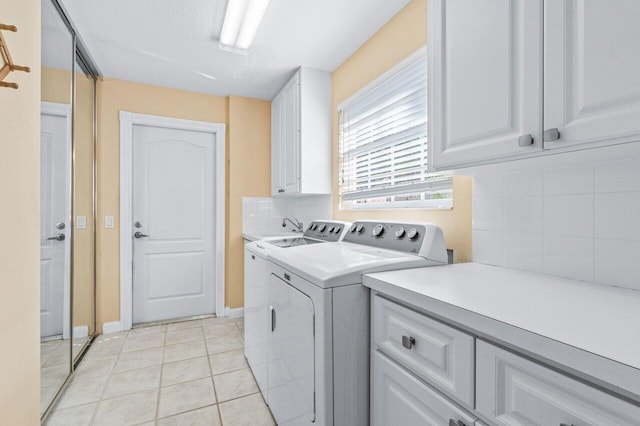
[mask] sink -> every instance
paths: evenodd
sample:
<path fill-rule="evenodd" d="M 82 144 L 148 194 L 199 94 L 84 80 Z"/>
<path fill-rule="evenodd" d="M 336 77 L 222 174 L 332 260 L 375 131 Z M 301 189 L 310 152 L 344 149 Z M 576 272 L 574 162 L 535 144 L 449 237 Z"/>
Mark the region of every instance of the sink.
<path fill-rule="evenodd" d="M 311 239 L 303 237 L 294 237 L 292 238 L 285 238 L 276 240 L 272 240 L 266 241 L 267 243 L 281 248 L 285 248 L 303 245 L 321 243 L 321 241 Z"/>

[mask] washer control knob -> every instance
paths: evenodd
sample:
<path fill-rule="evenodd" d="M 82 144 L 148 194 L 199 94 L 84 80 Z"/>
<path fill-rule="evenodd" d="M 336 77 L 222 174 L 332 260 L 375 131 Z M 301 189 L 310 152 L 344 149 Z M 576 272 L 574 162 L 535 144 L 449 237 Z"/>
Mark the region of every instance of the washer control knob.
<path fill-rule="evenodd" d="M 399 227 L 395 232 L 395 236 L 400 239 L 405 235 L 405 229 L 403 227 Z"/>
<path fill-rule="evenodd" d="M 333 233 L 335 229 L 335 228 L 336 227 L 333 226 L 329 227 L 328 231 L 329 233 Z"/>
<path fill-rule="evenodd" d="M 419 234 L 417 229 L 415 228 L 411 228 L 407 233 L 408 238 L 412 240 L 415 240 L 418 236 Z"/>
<path fill-rule="evenodd" d="M 360 224 L 357 227 L 357 232 L 360 233 L 364 232 L 364 225 Z"/>
<path fill-rule="evenodd" d="M 320 231 L 318 232 L 323 232 L 326 228 L 326 223 L 325 225 L 324 223 L 320 225 L 318 230 Z"/>
<path fill-rule="evenodd" d="M 377 224 L 372 231 L 372 234 L 377 237 L 381 236 L 383 234 L 384 230 L 384 228 L 382 224 Z"/>
<path fill-rule="evenodd" d="M 351 224 L 350 231 L 352 233 L 354 233 L 358 227 L 358 225 L 357 224 L 353 224 L 352 226 Z"/>
<path fill-rule="evenodd" d="M 339 226 L 337 226 L 334 228 L 334 232 L 337 234 L 340 233 L 341 229 Z"/>

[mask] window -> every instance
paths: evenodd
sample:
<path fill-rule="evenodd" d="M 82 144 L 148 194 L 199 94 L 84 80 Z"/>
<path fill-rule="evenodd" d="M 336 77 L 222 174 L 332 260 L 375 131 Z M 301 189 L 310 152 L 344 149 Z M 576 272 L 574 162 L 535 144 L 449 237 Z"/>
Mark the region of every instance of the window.
<path fill-rule="evenodd" d="M 450 173 L 427 173 L 427 131 L 426 58 L 423 54 L 420 58 L 413 57 L 338 106 L 339 120 L 340 186 L 340 209 L 435 208 L 452 208 L 452 178 Z"/>

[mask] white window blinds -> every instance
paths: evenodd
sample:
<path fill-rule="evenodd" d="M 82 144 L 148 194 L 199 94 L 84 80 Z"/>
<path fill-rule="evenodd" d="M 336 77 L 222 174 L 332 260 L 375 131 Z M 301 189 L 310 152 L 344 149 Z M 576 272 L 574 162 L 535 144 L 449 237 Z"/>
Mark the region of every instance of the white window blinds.
<path fill-rule="evenodd" d="M 339 106 L 340 176 L 340 207 L 346 209 L 371 209 L 404 207 L 409 208 L 450 208 L 452 204 L 452 179 L 449 173 L 427 174 L 427 129 L 426 60 L 424 56 L 412 62 L 382 81 L 376 82 Z"/>

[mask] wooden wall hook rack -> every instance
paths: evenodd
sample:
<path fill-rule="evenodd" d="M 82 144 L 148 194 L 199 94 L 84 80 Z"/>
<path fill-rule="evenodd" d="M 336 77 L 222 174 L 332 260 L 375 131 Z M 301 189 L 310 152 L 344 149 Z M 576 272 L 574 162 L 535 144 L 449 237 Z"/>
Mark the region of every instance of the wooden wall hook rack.
<path fill-rule="evenodd" d="M 4 64 L 0 70 L 0 87 L 6 87 L 16 89 L 18 89 L 18 84 L 15 83 L 5 82 L 4 79 L 10 72 L 14 71 L 31 72 L 29 67 L 14 64 L 5 39 L 2 33 L 3 30 L 13 32 L 17 32 L 17 27 L 12 25 L 8 25 L 0 23 L 0 56 L 2 59 Z"/>

